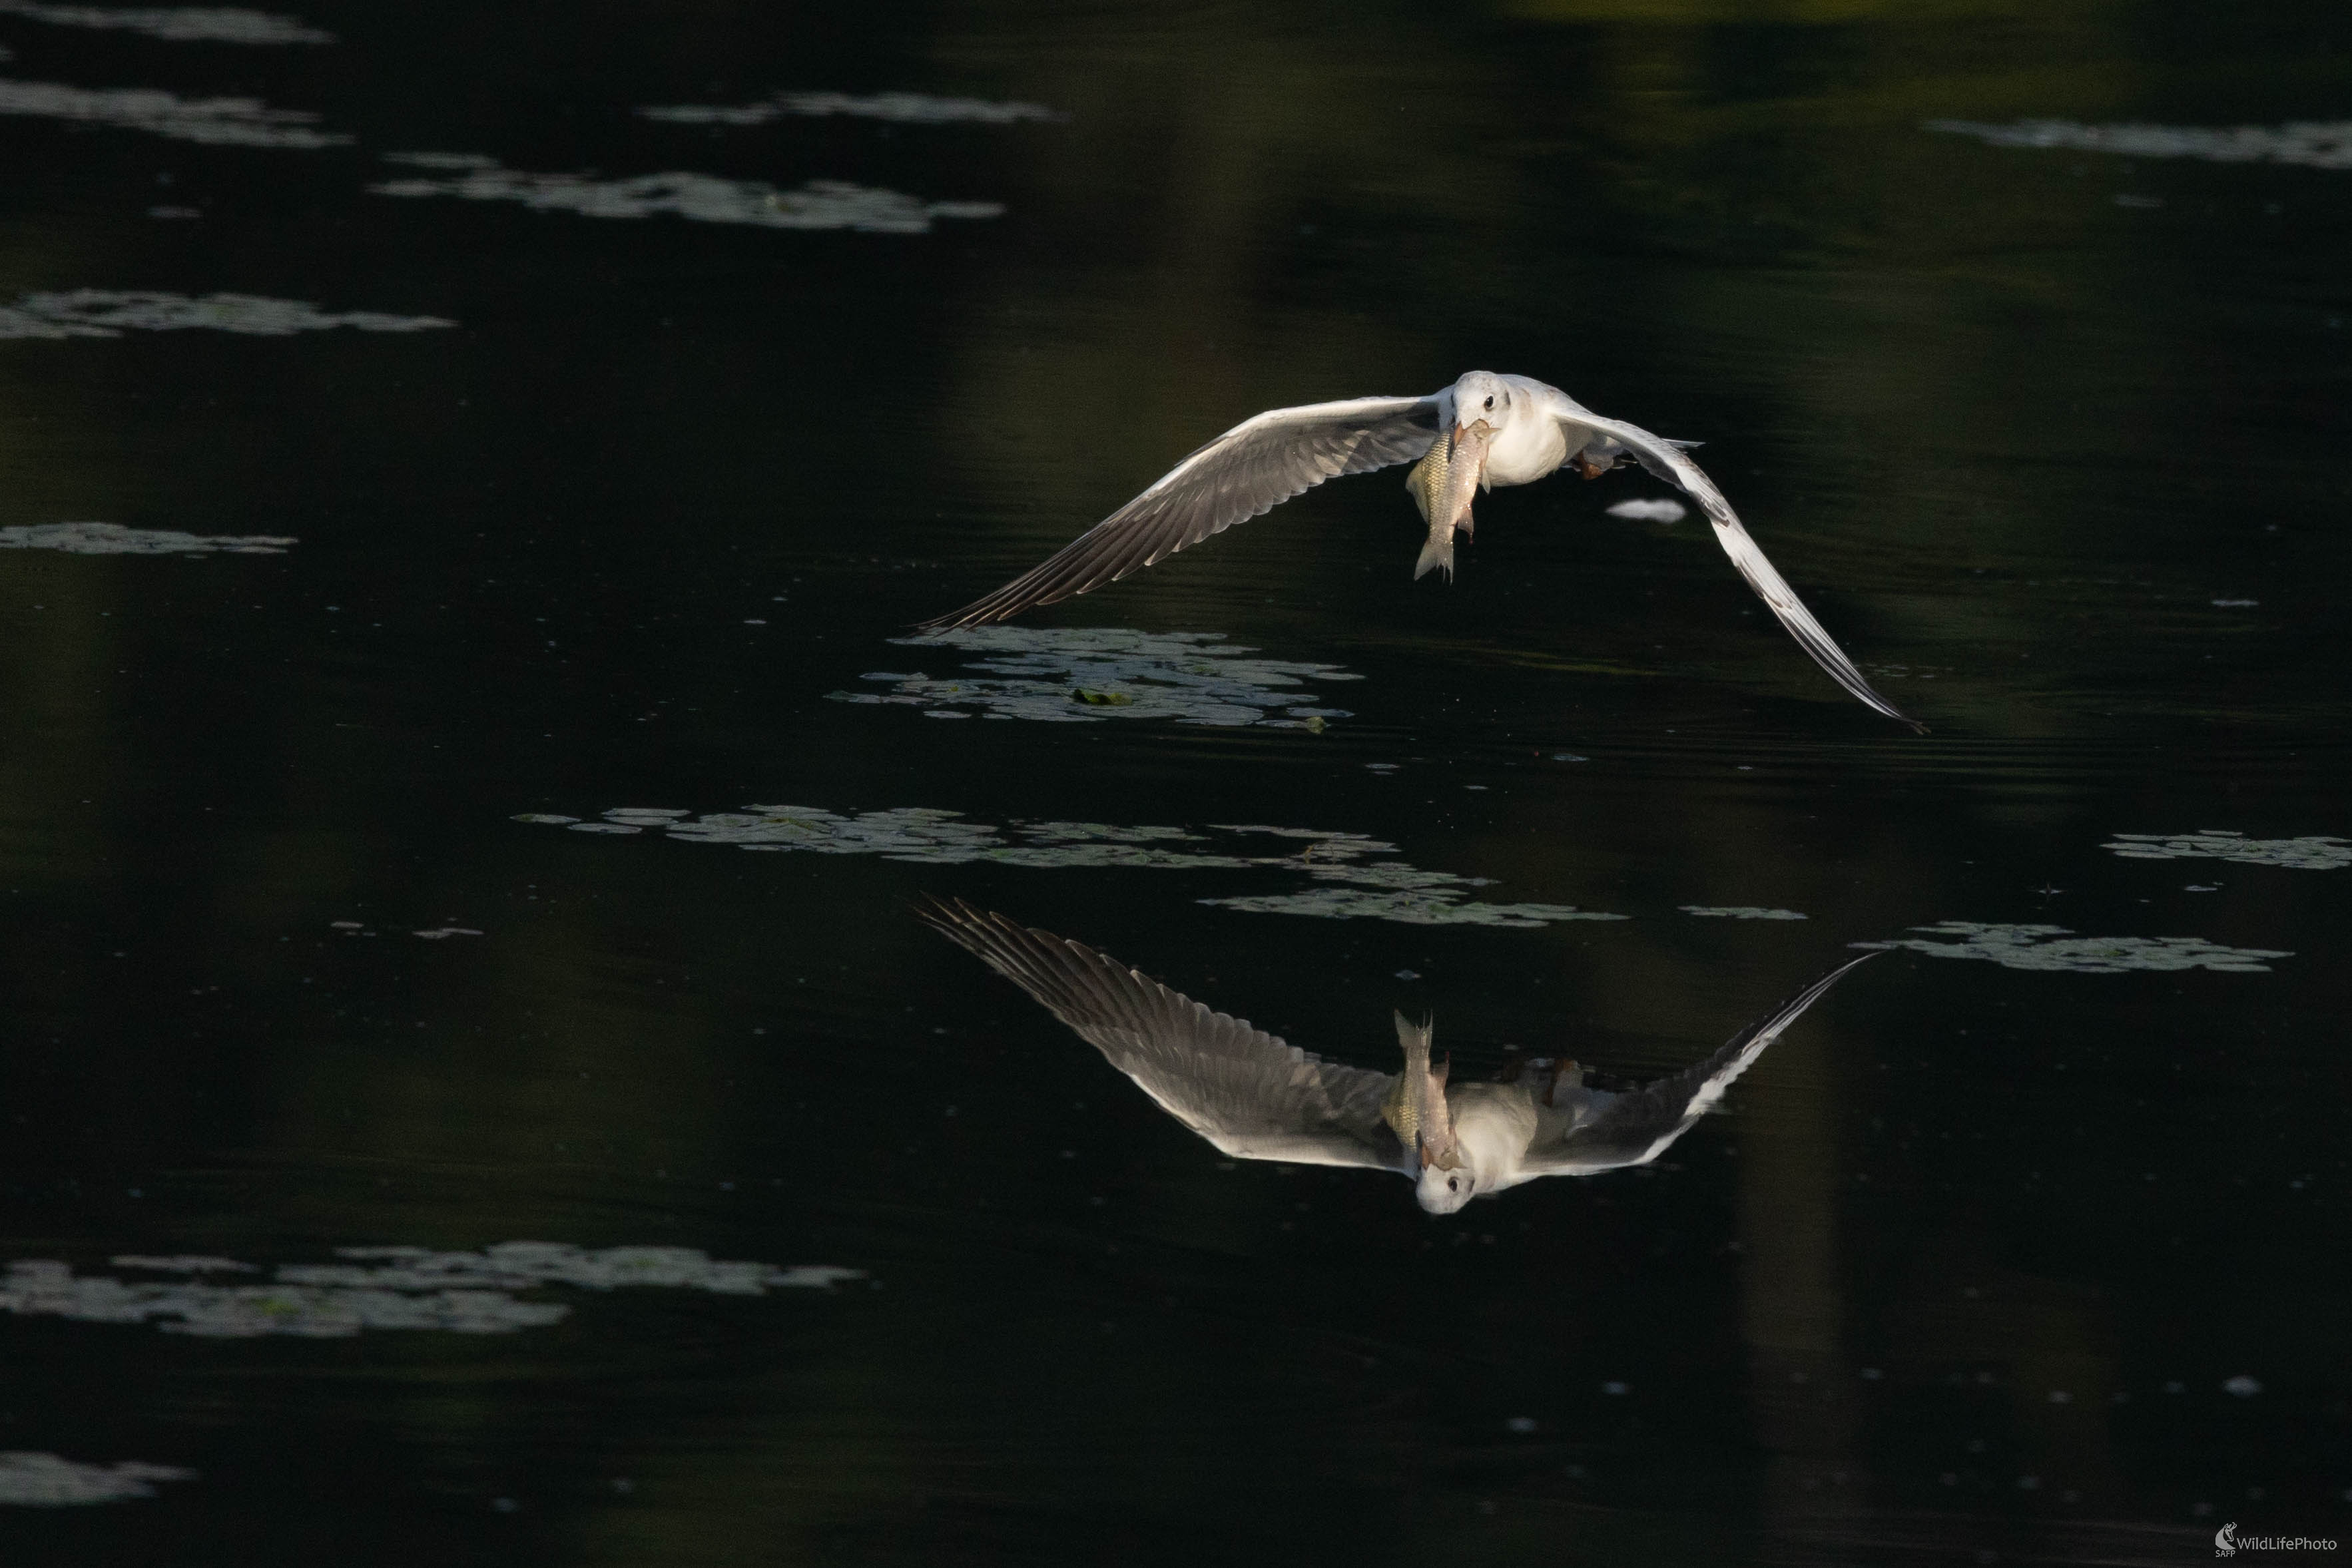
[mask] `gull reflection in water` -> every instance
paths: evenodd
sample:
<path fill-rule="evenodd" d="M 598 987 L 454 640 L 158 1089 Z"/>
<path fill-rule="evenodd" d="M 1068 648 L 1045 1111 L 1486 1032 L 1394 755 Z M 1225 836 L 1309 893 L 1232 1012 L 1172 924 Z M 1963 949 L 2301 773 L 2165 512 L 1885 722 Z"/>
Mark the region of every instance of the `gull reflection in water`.
<path fill-rule="evenodd" d="M 1678 1073 L 1620 1093 L 1587 1087 L 1574 1061 L 1529 1059 L 1506 1082 L 1448 1084 L 1445 1066 L 1428 1067 L 1429 1027 L 1395 1019 L 1407 1069 L 1389 1073 L 1327 1061 L 1234 1017 L 1214 1011 L 1090 948 L 959 901 L 935 901 L 917 910 L 923 919 L 1027 991 L 1181 1123 L 1226 1155 L 1239 1158 L 1393 1171 L 1414 1179 L 1421 1207 L 1437 1215 L 1540 1176 L 1589 1175 L 1653 1162 L 1721 1100 L 1727 1087 L 1840 978 L 1875 954 L 1845 963 L 1791 997 L 1710 1056 Z"/>

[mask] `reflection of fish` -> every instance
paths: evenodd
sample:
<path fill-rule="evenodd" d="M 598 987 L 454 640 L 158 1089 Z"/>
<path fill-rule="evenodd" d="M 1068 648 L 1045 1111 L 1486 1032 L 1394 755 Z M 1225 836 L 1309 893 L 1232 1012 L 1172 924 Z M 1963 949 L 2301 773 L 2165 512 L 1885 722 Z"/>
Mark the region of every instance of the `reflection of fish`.
<path fill-rule="evenodd" d="M 1116 512 L 1029 571 L 965 607 L 920 623 L 929 631 L 986 625 L 1119 580 L 1333 478 L 1418 461 L 1411 487 L 1433 531 L 1415 574 L 1449 563 L 1454 528 L 1468 533 L 1470 488 L 1527 485 L 1570 465 L 1591 479 L 1630 459 L 1699 503 L 1734 566 L 1809 655 L 1849 694 L 1881 714 L 1921 728 L 1877 693 L 1765 558 L 1722 493 L 1686 455 L 1688 445 L 1589 411 L 1558 389 L 1528 378 L 1473 371 L 1429 396 L 1364 398 L 1274 410 L 1256 415 L 1203 445 Z M 1471 462 L 1461 443 L 1481 420 L 1490 428 Z"/>
<path fill-rule="evenodd" d="M 1396 1020 L 1407 1063 L 1402 1076 L 1326 1060 L 1185 997 L 1093 949 L 954 900 L 918 906 L 920 917 L 1028 992 L 1189 1129 L 1231 1158 L 1388 1170 L 1414 1179 L 1418 1202 L 1430 1213 L 1453 1214 L 1471 1200 L 1549 1175 L 1586 1175 L 1651 1163 L 1689 1130 L 1778 1037 L 1864 956 L 1831 972 L 1684 1071 L 1619 1093 L 1588 1088 L 1577 1065 L 1552 1060 L 1522 1063 L 1512 1082 L 1447 1084 L 1445 1072 L 1429 1071 L 1430 1029 Z"/>
<path fill-rule="evenodd" d="M 1394 1022 L 1406 1063 L 1381 1107 L 1383 1118 L 1414 1158 L 1416 1168 L 1432 1166 L 1451 1171 L 1459 1166 L 1445 1090 L 1451 1062 L 1432 1071 L 1430 1064 L 1430 1049 L 1434 1029 L 1429 1022 L 1414 1027 L 1399 1012 Z"/>
<path fill-rule="evenodd" d="M 1471 509 L 1475 492 L 1483 480 L 1487 444 L 1494 432 L 1486 421 L 1480 419 L 1465 427 L 1441 434 L 1425 457 L 1408 474 L 1407 487 L 1429 528 L 1428 538 L 1415 565 L 1415 580 L 1440 567 L 1450 582 L 1454 574 L 1454 537 L 1456 531 L 1468 538 L 1473 530 Z"/>

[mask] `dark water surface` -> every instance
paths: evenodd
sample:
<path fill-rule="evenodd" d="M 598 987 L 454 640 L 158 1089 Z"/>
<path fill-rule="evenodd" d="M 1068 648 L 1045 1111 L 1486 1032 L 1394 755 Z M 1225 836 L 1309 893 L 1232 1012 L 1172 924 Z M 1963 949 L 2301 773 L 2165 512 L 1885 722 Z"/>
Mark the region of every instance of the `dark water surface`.
<path fill-rule="evenodd" d="M 2352 1525 L 2345 943 L 2352 926 L 2347 447 L 2352 437 L 2352 14 L 2334 5 L 1541 0 L 1454 6 L 383 6 L 331 1 L 280 19 L 0 8 L 0 1558 L 8 1563 L 2168 1563 L 2210 1558 L 2213 1532 L 2342 1537 Z M 1025 997 L 913 918 L 920 895 L 958 896 L 1087 944 L 1314 1051 L 1393 1071 L 1392 1009 L 1432 1014 L 1458 1082 L 1557 1051 L 1620 1083 L 1677 1071 L 1868 942 L 1897 946 L 1843 981 L 1654 1166 L 1532 1185 L 1434 1219 L 1390 1176 L 1223 1160 Z M 1607 515 L 1662 487 L 1636 472 L 1495 494 L 1453 586 L 1408 576 L 1422 529 L 1393 474 L 1337 484 L 1130 581 L 961 643 L 896 641 L 1039 559 L 1213 434 L 1262 407 L 1441 386 L 1473 365 L 1534 375 L 1701 451 L 1772 559 L 1926 738 L 1847 701 L 1769 622 L 1702 526 Z"/>

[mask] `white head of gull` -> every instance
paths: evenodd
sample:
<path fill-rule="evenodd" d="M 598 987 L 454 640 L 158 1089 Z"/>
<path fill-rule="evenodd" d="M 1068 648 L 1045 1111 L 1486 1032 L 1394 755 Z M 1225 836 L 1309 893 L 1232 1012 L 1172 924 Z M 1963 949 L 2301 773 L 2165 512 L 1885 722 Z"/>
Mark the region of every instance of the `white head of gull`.
<path fill-rule="evenodd" d="M 1586 1087 L 1578 1063 L 1549 1058 L 1527 1061 L 1509 1082 L 1448 1083 L 1445 1065 L 1429 1066 L 1430 1027 L 1396 1019 L 1406 1070 L 1394 1074 L 1328 1061 L 1195 1001 L 1088 947 L 959 901 L 932 901 L 916 913 L 1025 990 L 1184 1125 L 1231 1158 L 1392 1171 L 1414 1180 L 1419 1204 L 1431 1214 L 1454 1214 L 1470 1202 L 1543 1176 L 1592 1175 L 1654 1161 L 1720 1101 L 1731 1083 L 1839 979 L 1874 954 L 1847 962 L 1785 1001 L 1707 1058 L 1675 1074 L 1620 1093 Z"/>
<path fill-rule="evenodd" d="M 1926 730 L 1877 693 L 1763 555 L 1719 489 L 1685 453 L 1690 445 L 1594 413 L 1558 389 L 1527 377 L 1474 370 L 1440 392 L 1419 397 L 1371 397 L 1268 411 L 1251 418 L 1200 448 L 1128 504 L 1034 569 L 964 608 L 921 623 L 928 630 L 989 624 L 1114 582 L 1337 476 L 1416 462 L 1407 484 L 1431 528 L 1415 576 L 1439 566 L 1451 580 L 1454 535 L 1470 536 L 1473 490 L 1532 483 L 1569 465 L 1590 480 L 1630 459 L 1690 497 L 1706 512 L 1734 566 L 1805 651 L 1848 693 L 1882 715 Z"/>

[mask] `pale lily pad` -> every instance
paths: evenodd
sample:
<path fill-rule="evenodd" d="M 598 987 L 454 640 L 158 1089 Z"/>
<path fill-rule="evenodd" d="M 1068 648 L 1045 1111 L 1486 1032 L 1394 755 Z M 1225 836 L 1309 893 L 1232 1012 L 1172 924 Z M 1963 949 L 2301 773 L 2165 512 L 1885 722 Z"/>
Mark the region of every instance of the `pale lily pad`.
<path fill-rule="evenodd" d="M 595 218 L 635 219 L 670 214 L 692 221 L 787 229 L 928 234 L 936 219 L 983 219 L 1003 215 L 1003 206 L 995 203 L 929 202 L 896 192 L 832 180 L 813 181 L 789 191 L 767 183 L 677 171 L 609 179 L 577 173 L 535 172 L 505 169 L 493 159 L 469 154 L 406 152 L 384 154 L 386 162 L 439 172 L 438 177 L 413 177 L 367 186 L 375 194 L 404 197 L 451 196 L 467 200 L 513 202 L 538 211 L 564 211 Z"/>
<path fill-rule="evenodd" d="M 110 1465 L 73 1462 L 53 1453 L 25 1451 L 0 1452 L 0 1505 L 40 1507 L 76 1506 L 155 1497 L 152 1482 L 194 1480 L 198 1472 L 182 1468 L 129 1460 Z"/>
<path fill-rule="evenodd" d="M 2063 120 L 2029 119 L 2004 124 L 1943 120 L 1927 121 L 1926 130 L 1969 136 L 1995 146 L 2102 152 L 2138 158 L 2188 158 L 2233 163 L 2264 162 L 2327 169 L 2352 169 L 2352 121 L 2297 121 L 2274 127 L 2243 126 L 2222 128 L 2173 126 L 2137 122 L 2091 124 Z"/>
<path fill-rule="evenodd" d="M 289 336 L 302 332 L 346 328 L 362 331 L 404 333 L 456 327 L 454 319 L 426 316 L 404 316 L 371 311 L 329 312 L 311 303 L 231 293 L 195 297 L 163 292 L 82 289 L 24 295 L 10 307 L 0 307 L 0 339 L 121 338 L 125 330 L 159 331 L 209 329 L 245 335 Z"/>
<path fill-rule="evenodd" d="M 11 1263 L 0 1276 L 0 1312 L 95 1322 L 157 1324 L 166 1332 L 209 1338 L 350 1337 L 370 1330 L 434 1330 L 467 1333 L 501 1333 L 552 1324 L 570 1315 L 569 1305 L 520 1301 L 510 1292 L 557 1284 L 602 1291 L 624 1285 L 686 1288 L 731 1295 L 761 1295 L 772 1289 L 821 1287 L 864 1277 L 860 1270 L 827 1266 L 792 1267 L 715 1260 L 695 1249 L 627 1246 L 590 1251 L 562 1243 L 504 1243 L 478 1252 L 445 1252 L 405 1247 L 338 1249 L 339 1264 L 280 1265 L 268 1283 L 150 1282 L 75 1273 L 66 1262 L 30 1259 Z M 254 1266 L 221 1258 L 121 1258 L 118 1269 L 171 1274 L 260 1271 Z"/>
<path fill-rule="evenodd" d="M 1685 905 L 1679 907 L 1685 913 L 1702 917 L 1727 918 L 1748 920 L 1793 921 L 1808 919 L 1804 914 L 1790 910 L 1755 906 L 1716 906 Z"/>
<path fill-rule="evenodd" d="M 334 35 L 308 26 L 289 16 L 239 8 L 188 6 L 124 8 L 36 3 L 32 0 L 0 0 L 0 13 L 58 26 L 130 31 L 169 41 L 218 42 L 258 46 L 299 44 L 328 45 L 337 41 Z"/>
<path fill-rule="evenodd" d="M 889 686 L 885 692 L 835 691 L 831 700 L 858 704 L 909 706 L 935 713 L 967 710 L 992 716 L 1066 723 L 1124 719 L 1164 719 L 1207 726 L 1320 729 L 1328 719 L 1350 716 L 1348 710 L 1322 706 L 1307 685 L 1363 678 L 1331 664 L 1252 658 L 1253 647 L 1225 645 L 1222 633 L 1152 633 L 1129 629 L 1044 629 L 991 626 L 895 640 L 899 645 L 929 650 L 952 648 L 968 656 L 962 667 L 981 674 L 937 680 L 926 673 L 874 672 L 862 678 Z"/>
<path fill-rule="evenodd" d="M 646 119 L 675 123 L 752 126 L 786 117 L 845 116 L 917 124 L 974 123 L 1001 125 L 1032 121 L 1060 121 L 1068 116 L 1040 105 L 905 92 L 854 95 L 833 92 L 782 92 L 769 99 L 740 105 L 679 105 L 640 108 L 636 112 Z"/>
<path fill-rule="evenodd" d="M 1851 945 L 1868 949 L 1905 948 L 1936 956 L 1984 959 L 2017 969 L 2088 973 L 2204 969 L 2235 973 L 2270 973 L 2266 960 L 2295 956 L 2288 951 L 2233 948 L 2192 936 L 2080 937 L 2061 926 L 1949 921 L 1911 928 L 1929 936 Z M 1957 941 L 1932 939 L 1957 936 Z"/>
<path fill-rule="evenodd" d="M 616 809 L 601 821 L 582 821 L 549 813 L 521 813 L 516 821 L 625 836 L 656 829 L 680 841 L 730 844 L 754 852 L 871 855 L 912 863 L 957 864 L 981 862 L 1035 868 L 1145 868 L 1192 871 L 1268 871 L 1298 874 L 1321 886 L 1286 894 L 1202 899 L 1202 903 L 1252 912 L 1385 919 L 1411 925 L 1472 924 L 1525 926 L 1570 920 L 1618 920 L 1624 916 L 1549 904 L 1489 904 L 1470 898 L 1488 879 L 1419 868 L 1397 859 L 1398 846 L 1360 834 L 1255 824 L 1212 824 L 1201 831 L 1168 826 L 1015 821 L 1001 826 L 971 821 L 955 812 L 921 807 L 843 813 L 814 807 L 773 805 L 693 817 L 664 810 Z M 1296 850 L 1268 855 L 1240 841 L 1256 837 L 1288 841 Z"/>
<path fill-rule="evenodd" d="M 281 554 L 299 539 L 281 536 L 205 536 L 168 529 L 132 528 L 100 521 L 0 527 L 0 549 L 46 549 L 78 555 L 118 555 Z"/>
<path fill-rule="evenodd" d="M 2352 864 L 2352 843 L 2333 835 L 2266 840 L 2250 839 L 2231 831 L 2208 830 L 2191 834 L 2174 835 L 2116 833 L 2105 848 L 2124 858 L 2157 860 L 2207 858 L 2242 863 L 2315 870 L 2335 870 Z"/>
<path fill-rule="evenodd" d="M 1140 866 L 1183 869 L 1237 868 L 1255 863 L 1244 856 L 1167 847 L 1202 842 L 1200 836 L 1181 829 L 1057 822 L 996 826 L 968 821 L 956 812 L 918 807 L 839 814 L 819 808 L 780 805 L 750 807 L 743 812 L 714 813 L 663 824 L 671 837 L 692 841 L 727 843 L 751 850 L 876 855 L 905 862 L 948 864 L 983 861 L 1039 867 Z M 580 823 L 572 831 L 604 824 Z"/>
<path fill-rule="evenodd" d="M 131 129 L 190 141 L 293 150 L 314 150 L 351 143 L 351 136 L 311 130 L 320 118 L 313 113 L 273 109 L 256 99 L 222 97 L 189 99 L 155 89 L 89 89 L 54 83 L 0 79 L 0 113 Z"/>
<path fill-rule="evenodd" d="M 1565 921 L 1621 921 L 1629 916 L 1548 904 L 1495 904 L 1468 900 L 1452 887 L 1392 891 L 1338 883 L 1295 894 L 1202 899 L 1199 903 L 1255 913 L 1280 914 L 1335 919 L 1370 918 L 1417 925 L 1465 925 L 1532 929 Z"/>

